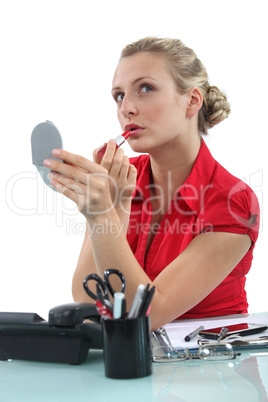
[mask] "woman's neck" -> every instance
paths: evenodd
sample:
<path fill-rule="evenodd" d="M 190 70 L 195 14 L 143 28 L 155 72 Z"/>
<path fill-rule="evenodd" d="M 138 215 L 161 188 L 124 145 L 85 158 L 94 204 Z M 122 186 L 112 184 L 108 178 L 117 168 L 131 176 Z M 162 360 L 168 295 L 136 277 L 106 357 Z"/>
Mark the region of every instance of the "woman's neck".
<path fill-rule="evenodd" d="M 185 141 L 180 141 L 178 140 L 176 144 L 170 144 L 170 146 L 162 149 L 150 155 L 151 169 L 152 173 L 151 182 L 152 185 L 151 196 L 159 196 L 165 202 L 167 209 L 170 201 L 173 199 L 175 193 L 181 185 L 185 182 L 191 171 L 200 149 L 202 138 L 198 135 L 197 135 Z"/>

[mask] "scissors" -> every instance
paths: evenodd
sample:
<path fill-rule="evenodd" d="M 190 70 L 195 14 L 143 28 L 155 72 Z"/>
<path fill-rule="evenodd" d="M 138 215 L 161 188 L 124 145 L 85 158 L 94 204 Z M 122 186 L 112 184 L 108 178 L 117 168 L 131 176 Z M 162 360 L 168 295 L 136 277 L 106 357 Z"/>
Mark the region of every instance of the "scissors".
<path fill-rule="evenodd" d="M 120 292 L 125 292 L 126 283 L 124 275 L 119 271 L 116 269 L 109 269 L 104 271 L 104 280 L 98 275 L 94 273 L 87 275 L 83 281 L 83 283 L 84 289 L 89 296 L 95 300 L 97 300 L 98 299 L 97 294 L 93 293 L 88 287 L 88 282 L 94 280 L 92 281 L 96 281 L 96 285 L 99 285 L 102 291 L 103 298 L 108 301 L 110 302 L 109 293 L 113 298 L 115 292 L 110 282 L 109 278 L 112 274 L 116 276 L 120 279 L 121 283 L 121 288 Z"/>

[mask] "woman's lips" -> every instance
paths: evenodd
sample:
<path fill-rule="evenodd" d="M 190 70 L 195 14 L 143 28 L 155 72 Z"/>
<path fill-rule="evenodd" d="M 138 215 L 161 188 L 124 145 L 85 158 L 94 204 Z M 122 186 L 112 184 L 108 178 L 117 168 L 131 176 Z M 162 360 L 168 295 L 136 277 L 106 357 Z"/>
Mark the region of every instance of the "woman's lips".
<path fill-rule="evenodd" d="M 132 136 L 134 136 L 138 134 L 142 131 L 143 131 L 143 128 L 136 128 L 138 129 L 130 130 L 129 129 L 130 134 L 130 138 Z"/>
<path fill-rule="evenodd" d="M 133 136 L 139 134 L 144 128 L 134 124 L 128 124 L 130 125 L 126 125 L 125 130 L 130 132 L 130 136 Z"/>

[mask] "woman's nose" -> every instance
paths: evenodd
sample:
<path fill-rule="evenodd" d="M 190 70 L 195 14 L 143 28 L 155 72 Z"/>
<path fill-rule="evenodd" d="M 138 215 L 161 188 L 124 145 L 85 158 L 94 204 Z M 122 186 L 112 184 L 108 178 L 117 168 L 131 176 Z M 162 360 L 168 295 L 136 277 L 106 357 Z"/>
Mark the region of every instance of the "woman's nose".
<path fill-rule="evenodd" d="M 121 107 L 121 112 L 125 118 L 130 116 L 137 115 L 138 112 L 136 104 L 134 102 L 129 96 L 125 95 L 122 102 Z"/>

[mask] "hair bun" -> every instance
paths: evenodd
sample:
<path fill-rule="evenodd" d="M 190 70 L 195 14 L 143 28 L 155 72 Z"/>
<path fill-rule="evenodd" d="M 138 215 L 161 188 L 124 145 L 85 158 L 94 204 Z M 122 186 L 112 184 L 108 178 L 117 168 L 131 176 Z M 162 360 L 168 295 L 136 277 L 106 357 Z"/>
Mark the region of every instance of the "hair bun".
<path fill-rule="evenodd" d="M 207 92 L 206 96 L 204 99 L 204 104 L 206 111 L 206 119 L 208 123 L 208 128 L 211 128 L 222 121 L 229 116 L 231 111 L 229 102 L 228 102 L 225 94 L 219 90 L 219 88 L 215 86 L 209 86 Z"/>

